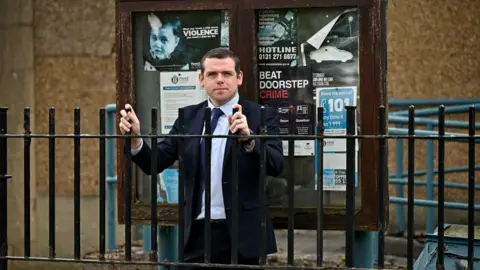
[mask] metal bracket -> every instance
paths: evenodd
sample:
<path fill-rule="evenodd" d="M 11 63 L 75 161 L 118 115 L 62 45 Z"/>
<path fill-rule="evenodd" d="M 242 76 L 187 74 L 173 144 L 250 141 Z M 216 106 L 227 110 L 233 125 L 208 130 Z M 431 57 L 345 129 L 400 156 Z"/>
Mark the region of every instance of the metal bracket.
<path fill-rule="evenodd" d="M 10 175 L 0 175 L 0 180 L 7 180 L 12 178 L 12 176 Z"/>

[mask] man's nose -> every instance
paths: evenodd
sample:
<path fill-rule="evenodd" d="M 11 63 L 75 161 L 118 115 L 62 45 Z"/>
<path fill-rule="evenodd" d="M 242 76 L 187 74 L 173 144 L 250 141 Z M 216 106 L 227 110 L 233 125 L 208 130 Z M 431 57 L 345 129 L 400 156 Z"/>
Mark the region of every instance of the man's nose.
<path fill-rule="evenodd" d="M 225 83 L 224 82 L 224 78 L 222 74 L 218 74 L 216 78 L 216 82 L 219 84 Z"/>

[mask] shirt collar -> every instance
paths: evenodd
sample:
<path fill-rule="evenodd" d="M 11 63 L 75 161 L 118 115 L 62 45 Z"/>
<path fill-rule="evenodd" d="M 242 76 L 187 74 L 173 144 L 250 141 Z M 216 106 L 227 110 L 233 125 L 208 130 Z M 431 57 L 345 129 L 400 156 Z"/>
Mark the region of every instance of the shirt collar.
<path fill-rule="evenodd" d="M 233 112 L 233 105 L 237 104 L 239 100 L 239 96 L 238 91 L 233 98 L 231 100 L 219 107 L 223 112 L 226 116 L 227 116 Z M 216 108 L 215 107 L 211 102 L 209 97 L 208 99 L 208 107 L 212 109 Z"/>

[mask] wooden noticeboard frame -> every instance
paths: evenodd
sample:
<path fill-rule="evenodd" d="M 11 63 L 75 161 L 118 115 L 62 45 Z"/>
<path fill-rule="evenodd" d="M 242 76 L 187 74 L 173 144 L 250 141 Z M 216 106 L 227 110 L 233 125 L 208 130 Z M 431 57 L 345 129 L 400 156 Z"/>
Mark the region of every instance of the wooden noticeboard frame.
<path fill-rule="evenodd" d="M 239 91 L 240 95 L 250 100 L 257 100 L 256 25 L 255 9 L 330 7 L 358 7 L 360 69 L 360 102 L 361 114 L 359 119 L 360 135 L 369 135 L 378 134 L 378 106 L 386 104 L 386 0 L 301 0 L 297 1 L 283 0 L 187 0 L 183 1 L 167 0 L 148 1 L 128 0 L 116 0 L 116 61 L 117 87 L 116 104 L 118 108 L 123 108 L 126 103 L 135 104 L 132 39 L 132 14 L 136 12 L 149 11 L 163 11 L 228 10 L 230 17 L 230 26 L 229 30 L 230 48 L 239 55 L 244 73 L 244 82 Z M 363 140 L 359 156 L 361 163 L 359 170 L 361 182 L 359 190 L 363 195 L 356 216 L 355 224 L 357 230 L 378 230 L 378 198 L 374 196 L 365 196 L 377 190 L 378 168 L 378 140 Z M 118 221 L 124 224 L 124 147 L 123 140 L 118 140 L 117 146 L 118 206 Z M 324 228 L 328 230 L 345 230 L 345 209 L 325 208 Z M 316 229 L 315 209 L 296 208 L 295 227 L 301 229 Z M 150 209 L 149 202 L 138 201 L 133 195 L 132 208 L 132 222 L 149 224 L 150 220 Z M 158 205 L 157 217 L 160 225 L 177 225 L 177 205 Z M 272 217 L 276 228 L 287 228 L 287 214 L 285 209 L 271 208 Z M 388 196 L 385 197 L 385 210 L 388 218 Z M 132 194 L 136 195 L 136 185 L 134 185 Z M 385 185 L 385 194 L 388 194 L 388 185 Z M 117 109 L 117 121 L 120 115 Z"/>

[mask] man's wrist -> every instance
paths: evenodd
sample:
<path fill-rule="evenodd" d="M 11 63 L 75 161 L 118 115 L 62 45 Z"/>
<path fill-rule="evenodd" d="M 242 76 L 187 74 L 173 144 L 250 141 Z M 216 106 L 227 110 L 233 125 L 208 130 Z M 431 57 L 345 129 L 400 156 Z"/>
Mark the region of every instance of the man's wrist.
<path fill-rule="evenodd" d="M 247 140 L 243 141 L 243 144 L 246 150 L 250 151 L 254 148 L 255 144 L 255 139 L 253 138 L 248 138 Z M 251 130 L 249 130 L 250 135 L 254 135 L 255 133 Z"/>
<path fill-rule="evenodd" d="M 251 150 L 253 149 L 255 145 L 255 141 L 253 140 L 248 143 L 245 143 L 244 145 L 246 150 Z"/>
<path fill-rule="evenodd" d="M 131 143 L 131 148 L 133 149 L 137 149 L 141 147 L 143 143 L 143 140 L 141 139 L 136 138 L 138 139 L 133 139 Z"/>

